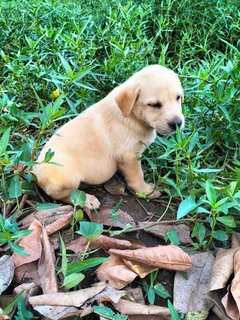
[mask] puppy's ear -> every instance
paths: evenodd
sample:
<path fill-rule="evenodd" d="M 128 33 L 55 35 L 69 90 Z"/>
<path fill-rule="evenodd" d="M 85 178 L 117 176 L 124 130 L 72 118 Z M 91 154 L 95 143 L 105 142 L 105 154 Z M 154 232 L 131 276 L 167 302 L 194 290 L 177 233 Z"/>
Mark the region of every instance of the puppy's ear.
<path fill-rule="evenodd" d="M 134 85 L 130 85 L 128 86 L 124 86 L 117 94 L 115 98 L 115 100 L 118 106 L 122 112 L 123 116 L 125 117 L 129 116 L 132 110 L 134 105 L 136 102 L 140 92 L 140 88 L 138 86 Z"/>

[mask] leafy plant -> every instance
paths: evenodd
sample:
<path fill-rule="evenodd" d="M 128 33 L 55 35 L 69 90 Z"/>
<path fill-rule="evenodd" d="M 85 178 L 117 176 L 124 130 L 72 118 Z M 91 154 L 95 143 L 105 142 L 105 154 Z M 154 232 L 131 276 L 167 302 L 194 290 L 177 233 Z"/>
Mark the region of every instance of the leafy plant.
<path fill-rule="evenodd" d="M 10 219 L 4 219 L 2 215 L 0 213 L 0 244 L 4 244 L 4 243 L 8 244 L 13 252 L 17 254 L 28 256 L 29 254 L 25 252 L 23 247 L 18 245 L 14 241 L 30 234 L 31 234 L 32 230 L 19 230 L 18 227 L 16 220 L 12 222 Z"/>
<path fill-rule="evenodd" d="M 147 297 L 148 301 L 150 304 L 154 304 L 156 296 L 156 295 L 160 297 L 165 299 L 170 297 L 170 295 L 168 292 L 160 282 L 155 283 L 158 274 L 158 270 L 154 271 L 150 274 L 150 282 L 149 286 L 147 282 L 144 278 L 144 280 L 142 280 L 143 286 L 144 291 L 147 293 Z"/>

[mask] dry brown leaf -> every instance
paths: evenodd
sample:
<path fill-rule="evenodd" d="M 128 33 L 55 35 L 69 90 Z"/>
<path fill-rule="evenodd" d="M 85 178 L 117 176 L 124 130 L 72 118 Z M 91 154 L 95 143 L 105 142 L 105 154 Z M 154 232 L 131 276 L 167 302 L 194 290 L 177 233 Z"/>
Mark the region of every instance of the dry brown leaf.
<path fill-rule="evenodd" d="M 20 266 L 15 269 L 14 277 L 17 283 L 28 282 L 34 282 L 35 284 L 40 286 L 40 280 L 38 274 L 38 262 L 36 261 Z"/>
<path fill-rule="evenodd" d="M 23 228 L 27 228 L 33 221 L 38 220 L 41 224 L 44 227 L 49 225 L 60 219 L 65 218 L 69 213 L 73 211 L 73 210 L 72 206 L 68 205 L 64 205 L 66 206 L 61 206 L 53 209 L 41 210 L 34 212 L 30 214 L 20 221 L 19 220 L 19 225 Z"/>
<path fill-rule="evenodd" d="M 121 298 L 127 294 L 127 291 L 120 290 L 116 290 L 115 288 L 108 284 L 102 291 L 93 298 L 94 300 L 102 302 L 109 302 L 118 303 Z M 91 302 L 91 299 L 88 301 Z"/>
<path fill-rule="evenodd" d="M 5 255 L 0 258 L 0 294 L 7 289 L 10 284 L 12 281 L 14 274 L 14 265 L 12 257 L 7 255 Z"/>
<path fill-rule="evenodd" d="M 174 281 L 174 294 L 173 292 L 174 308 L 181 313 L 187 314 L 189 312 L 205 312 L 207 315 L 212 305 L 207 298 L 208 289 L 210 280 L 211 273 L 214 262 L 214 258 L 211 252 L 203 252 L 191 256 L 194 265 L 202 267 L 193 267 L 188 273 L 187 279 L 179 272 L 176 273 Z"/>
<path fill-rule="evenodd" d="M 76 254 L 81 253 L 83 253 L 85 249 L 87 241 L 86 242 L 86 238 L 82 237 L 78 237 L 78 238 L 72 241 L 66 246 L 67 250 L 70 250 L 76 253 Z"/>
<path fill-rule="evenodd" d="M 234 277 L 228 292 L 223 299 L 222 302 L 226 310 L 227 315 L 231 317 L 233 319 L 239 320 L 240 316 L 240 264 L 240 249 L 238 249 L 234 255 L 233 260 Z"/>
<path fill-rule="evenodd" d="M 100 235 L 95 239 L 91 241 L 90 248 L 94 249 L 96 248 L 100 248 L 106 250 L 108 250 L 112 248 L 121 249 L 134 249 L 142 247 L 142 245 L 135 243 L 133 243 L 127 240 L 120 239 L 109 237 L 104 235 Z M 70 250 L 74 251 L 76 253 L 83 253 L 87 242 L 85 238 L 84 237 L 80 237 L 72 241 L 67 245 L 67 249 Z"/>
<path fill-rule="evenodd" d="M 173 270 L 181 271 L 185 271 L 189 270 L 192 266 L 192 262 L 188 254 L 186 253 L 180 248 L 174 245 L 170 245 L 166 246 L 161 246 L 144 248 L 133 250 L 125 250 L 109 249 L 109 253 L 125 258 L 129 260 L 134 261 L 155 267 L 168 269 Z"/>
<path fill-rule="evenodd" d="M 43 247 L 38 267 L 38 272 L 41 285 L 43 292 L 44 293 L 58 292 L 57 280 L 55 270 L 55 256 L 54 251 L 49 241 L 49 239 L 46 231 L 43 228 L 42 235 L 42 247 Z"/>
<path fill-rule="evenodd" d="M 41 242 L 42 227 L 40 223 L 37 221 L 35 221 L 30 225 L 29 230 L 33 230 L 31 234 L 27 236 L 22 238 L 19 243 L 19 245 L 24 247 L 26 252 L 31 255 L 25 256 L 13 253 L 13 259 L 15 267 L 16 268 L 18 267 L 37 260 L 40 258 L 41 254 L 42 247 Z"/>
<path fill-rule="evenodd" d="M 79 316 L 81 315 L 81 311 L 78 308 L 74 307 L 55 306 L 47 305 L 43 305 L 41 306 L 35 306 L 34 309 L 35 310 L 48 319 L 54 320 L 63 319 L 71 317 Z"/>
<path fill-rule="evenodd" d="M 129 315 L 128 318 L 128 320 L 162 320 L 171 319 L 169 318 L 170 317 L 166 318 L 160 315 Z"/>
<path fill-rule="evenodd" d="M 145 304 L 144 296 L 143 295 L 143 291 L 141 287 L 139 286 L 135 288 L 126 288 L 128 300 L 133 301 L 137 303 Z"/>
<path fill-rule="evenodd" d="M 162 316 L 162 320 L 164 320 L 171 319 L 169 309 L 165 307 L 163 307 L 152 305 L 145 305 L 137 303 L 123 299 L 121 299 L 118 304 L 113 304 L 117 311 L 123 314 L 128 315 L 157 315 Z"/>
<path fill-rule="evenodd" d="M 14 288 L 13 292 L 15 295 L 20 294 L 22 294 L 23 298 L 27 300 L 28 302 L 28 297 L 31 296 L 32 296 L 37 294 L 39 290 L 39 285 L 38 287 L 35 283 L 31 282 L 32 283 L 23 283 L 20 285 Z"/>
<path fill-rule="evenodd" d="M 210 285 L 209 287 L 209 291 L 211 291 L 221 289 L 225 287 L 227 282 L 232 274 L 233 272 L 233 257 L 237 250 L 237 248 L 229 249 L 224 249 L 220 248 L 217 252 L 216 259 L 213 267 Z"/>
<path fill-rule="evenodd" d="M 71 220 L 73 215 L 73 211 L 71 211 L 64 216 L 60 218 L 54 222 L 46 226 L 45 227 L 46 232 L 50 235 L 58 231 L 63 229 L 64 228 L 69 224 Z"/>
<path fill-rule="evenodd" d="M 154 224 L 151 222 L 139 222 L 139 226 L 145 229 L 144 230 L 144 231 L 154 235 L 163 239 L 166 232 L 170 230 L 175 229 L 179 239 L 182 244 L 191 244 L 192 240 L 190 236 L 190 229 L 187 225 L 183 224 L 163 224 L 163 223 L 156 225 L 152 226 L 150 226 Z"/>
<path fill-rule="evenodd" d="M 140 278 L 144 278 L 149 274 L 158 269 L 158 268 L 134 262 L 123 258 L 124 259 L 122 259 L 126 266 L 131 270 L 137 274 Z"/>
<path fill-rule="evenodd" d="M 125 186 L 123 182 L 123 181 L 118 178 L 114 176 L 112 178 L 105 183 L 104 182 L 104 187 L 110 194 L 115 195 L 123 195 L 125 191 Z"/>
<path fill-rule="evenodd" d="M 135 228 L 136 224 L 134 220 L 129 214 L 125 212 L 120 209 L 117 210 L 117 213 L 114 214 L 114 218 L 112 215 L 112 210 L 113 212 L 114 207 L 107 205 L 104 206 L 102 206 L 99 213 L 95 213 L 94 211 L 86 210 L 85 210 L 87 214 L 92 222 L 101 223 L 107 226 L 112 226 L 116 227 L 123 228 L 127 225 L 125 224 L 131 224 Z"/>
<path fill-rule="evenodd" d="M 30 304 L 34 306 L 41 305 L 65 306 L 72 306 L 79 307 L 85 303 L 85 301 L 91 298 L 99 293 L 106 287 L 106 283 L 100 283 L 96 285 L 89 288 L 84 289 L 76 291 L 51 293 L 37 296 L 31 297 L 29 299 Z"/>
<path fill-rule="evenodd" d="M 130 283 L 136 278 L 137 274 L 128 269 L 124 263 L 121 258 L 114 256 L 110 256 L 110 259 L 106 262 L 105 262 L 95 271 L 99 280 L 104 281 L 108 281 L 114 288 L 119 289 L 120 289 L 126 286 L 126 285 Z"/>

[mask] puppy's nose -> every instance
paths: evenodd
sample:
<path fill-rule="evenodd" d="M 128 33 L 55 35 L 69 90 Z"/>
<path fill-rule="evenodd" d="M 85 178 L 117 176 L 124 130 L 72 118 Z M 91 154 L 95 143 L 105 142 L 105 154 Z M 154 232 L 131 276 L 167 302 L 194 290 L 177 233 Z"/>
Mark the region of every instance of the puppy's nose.
<path fill-rule="evenodd" d="M 177 119 L 174 119 L 170 122 L 168 123 L 169 127 L 173 130 L 176 130 L 177 127 L 181 127 L 181 126 L 183 122 L 184 121 L 180 118 L 175 118 Z"/>

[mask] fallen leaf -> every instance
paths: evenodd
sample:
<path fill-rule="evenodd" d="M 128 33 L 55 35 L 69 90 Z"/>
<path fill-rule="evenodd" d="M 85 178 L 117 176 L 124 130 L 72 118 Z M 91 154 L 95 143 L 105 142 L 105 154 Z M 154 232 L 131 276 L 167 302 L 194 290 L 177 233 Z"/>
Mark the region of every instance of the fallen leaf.
<path fill-rule="evenodd" d="M 34 309 L 35 310 L 48 319 L 54 320 L 63 319 L 76 316 L 80 316 L 81 315 L 81 311 L 78 308 L 74 307 L 55 306 L 47 305 L 42 305 L 40 306 L 35 306 Z"/>
<path fill-rule="evenodd" d="M 149 274 L 158 269 L 158 268 L 142 264 L 131 261 L 123 258 L 124 259 L 122 259 L 126 266 L 131 270 L 137 274 L 140 278 L 144 278 Z"/>
<path fill-rule="evenodd" d="M 108 281 L 114 288 L 119 289 L 123 288 L 124 287 L 128 284 L 132 282 L 137 276 L 137 274 L 128 269 L 122 260 L 122 259 L 116 256 L 110 256 L 110 257 L 109 261 L 105 262 L 95 271 L 99 280 L 104 281 Z"/>
<path fill-rule="evenodd" d="M 83 305 L 82 309 L 83 308 L 80 318 L 82 318 L 92 313 L 93 313 L 93 307 L 92 306 L 84 307 Z"/>
<path fill-rule="evenodd" d="M 127 292 L 122 290 L 116 290 L 115 288 L 108 284 L 101 292 L 94 297 L 94 301 L 95 300 L 102 302 L 109 302 L 118 303 L 121 298 L 126 295 Z M 91 299 L 88 301 L 91 302 Z"/>
<path fill-rule="evenodd" d="M 123 195 L 125 191 L 125 186 L 123 182 L 123 181 L 118 178 L 114 176 L 112 178 L 105 183 L 104 182 L 104 187 L 110 194 L 115 195 Z"/>
<path fill-rule="evenodd" d="M 22 265 L 16 268 L 14 273 L 14 277 L 17 283 L 28 282 L 34 282 L 35 284 L 40 286 L 40 281 L 38 273 L 38 261 L 34 261 L 27 264 Z"/>
<path fill-rule="evenodd" d="M 37 294 L 39 290 L 39 286 L 38 286 L 33 282 L 29 283 L 23 283 L 14 288 L 13 292 L 15 295 L 22 294 L 23 298 L 28 300 L 29 296 L 32 296 Z"/>
<path fill-rule="evenodd" d="M 202 267 L 192 267 L 188 273 L 188 277 L 186 280 L 181 273 L 177 272 L 175 276 L 174 283 L 174 291 L 173 295 L 174 305 L 175 308 L 178 312 L 186 314 L 190 312 L 204 312 L 203 317 L 205 316 L 204 314 L 208 313 L 212 305 L 207 298 L 208 289 L 210 280 L 211 272 L 213 267 L 214 261 L 213 255 L 209 252 L 205 252 L 192 255 L 191 257 L 193 264 Z"/>
<path fill-rule="evenodd" d="M 87 242 L 86 238 L 82 237 L 78 237 L 78 238 L 70 242 L 66 247 L 67 250 L 70 250 L 77 254 L 79 253 L 83 253 L 85 249 Z"/>
<path fill-rule="evenodd" d="M 14 274 L 14 265 L 12 257 L 7 255 L 5 255 L 0 258 L 0 294 L 7 289 L 10 284 L 12 281 Z"/>
<path fill-rule="evenodd" d="M 239 320 L 240 316 L 240 294 L 239 296 L 240 288 L 240 249 L 238 249 L 235 253 L 233 257 L 233 265 L 234 277 L 231 284 L 230 288 L 228 290 L 229 292 L 223 297 L 222 302 L 225 308 L 226 312 L 228 316 L 235 320 Z"/>
<path fill-rule="evenodd" d="M 126 259 L 155 267 L 168 269 L 173 270 L 181 271 L 185 271 L 189 270 L 192 266 L 192 262 L 188 254 L 178 247 L 174 245 L 169 245 L 165 246 L 161 246 L 144 248 L 133 250 L 126 250 L 110 249 L 108 253 L 119 256 Z"/>
<path fill-rule="evenodd" d="M 117 311 L 123 314 L 128 315 L 148 315 L 146 316 L 153 315 L 157 315 L 161 316 L 163 320 L 171 319 L 169 309 L 165 307 L 163 307 L 152 305 L 145 305 L 137 303 L 123 299 L 121 299 L 117 304 L 113 304 Z"/>
<path fill-rule="evenodd" d="M 61 206 L 56 208 L 44 210 L 39 210 L 32 213 L 27 216 L 23 219 L 19 221 L 19 225 L 23 228 L 28 228 L 28 227 L 33 221 L 38 220 L 41 224 L 44 227 L 56 222 L 58 220 L 64 219 L 73 211 L 73 207 L 70 205 L 64 205 L 66 206 Z"/>
<path fill-rule="evenodd" d="M 233 257 L 237 250 L 237 248 L 229 249 L 223 249 L 221 248 L 217 250 L 216 259 L 213 267 L 210 285 L 209 287 L 209 291 L 211 291 L 221 289 L 225 287 L 229 279 L 233 272 Z"/>
<path fill-rule="evenodd" d="M 46 294 L 32 297 L 29 298 L 29 303 L 34 306 L 40 305 L 67 306 L 71 306 L 80 307 L 87 300 L 98 294 L 100 292 L 106 287 L 105 283 L 100 283 L 96 285 L 89 288 L 84 289 L 76 291 L 66 292 L 59 292 Z"/>
<path fill-rule="evenodd" d="M 55 256 L 54 251 L 49 241 L 49 239 L 46 231 L 43 228 L 42 235 L 42 250 L 40 260 L 39 259 L 38 272 L 40 281 L 43 292 L 46 293 L 56 292 L 58 291 L 57 280 L 55 270 Z"/>
<path fill-rule="evenodd" d="M 46 226 L 45 225 L 45 229 L 48 235 L 52 234 L 60 230 L 61 230 L 67 226 L 68 226 L 71 220 L 73 215 L 73 211 L 71 211 L 65 215 L 54 222 Z"/>
<path fill-rule="evenodd" d="M 42 228 L 41 224 L 37 221 L 33 221 L 35 222 L 32 222 L 29 228 L 29 230 L 33 230 L 31 234 L 22 238 L 19 243 L 19 245 L 24 247 L 26 252 L 30 255 L 29 256 L 25 256 L 17 254 L 14 253 L 12 257 L 13 257 L 13 261 L 16 268 L 20 266 L 37 260 L 40 258 L 41 254 L 42 247 L 40 238 L 42 233 Z"/>
<path fill-rule="evenodd" d="M 127 291 L 128 299 L 129 300 L 133 301 L 138 303 L 145 304 L 145 301 L 143 295 L 143 291 L 141 287 L 139 286 L 135 288 L 126 288 L 125 290 Z M 130 294 L 130 299 L 129 297 Z"/>
<path fill-rule="evenodd" d="M 170 317 L 166 318 L 160 315 L 129 315 L 128 318 L 128 320 L 147 320 L 145 319 L 150 320 L 162 320 L 171 319 L 169 318 Z"/>
<path fill-rule="evenodd" d="M 168 224 L 162 223 L 154 226 L 152 222 L 139 222 L 139 227 L 145 228 L 144 229 L 144 231 L 154 235 L 163 239 L 166 232 L 170 230 L 175 229 L 178 236 L 179 240 L 182 244 L 191 244 L 192 240 L 190 236 L 190 229 L 187 225 L 183 224 Z"/>
<path fill-rule="evenodd" d="M 134 220 L 129 214 L 125 212 L 120 209 L 117 210 L 117 212 L 114 212 L 114 207 L 108 205 L 102 206 L 99 212 L 100 213 L 95 213 L 94 211 L 86 210 L 86 212 L 92 222 L 101 223 L 107 226 L 111 226 L 115 227 L 124 228 L 127 224 L 131 224 L 133 228 L 134 226 L 135 228 L 136 224 Z"/>

